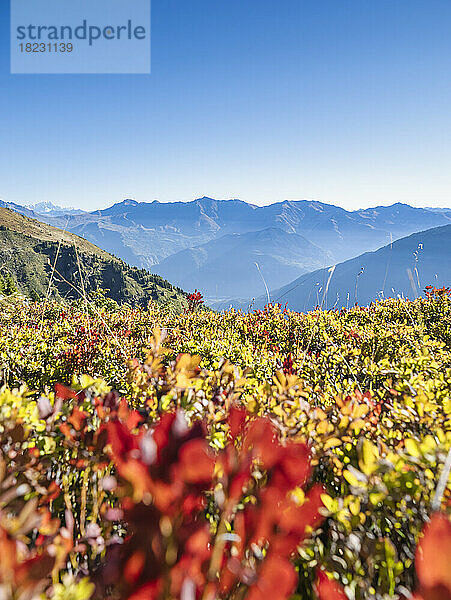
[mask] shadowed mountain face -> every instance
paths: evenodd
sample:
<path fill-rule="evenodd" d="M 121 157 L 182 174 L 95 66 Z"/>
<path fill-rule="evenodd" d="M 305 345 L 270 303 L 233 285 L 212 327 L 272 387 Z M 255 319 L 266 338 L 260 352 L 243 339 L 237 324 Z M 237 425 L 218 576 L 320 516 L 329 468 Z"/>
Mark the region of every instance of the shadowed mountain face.
<path fill-rule="evenodd" d="M 167 258 L 153 268 L 159 274 L 163 274 L 177 285 L 200 289 L 209 297 L 231 297 L 241 294 L 243 290 L 249 290 L 249 293 L 259 295 L 266 285 L 274 287 L 292 279 L 300 273 L 308 272 L 329 263 L 331 258 L 315 245 L 296 233 L 288 233 L 275 227 L 253 232 L 229 234 L 199 246 L 179 252 Z"/>
<path fill-rule="evenodd" d="M 205 197 L 191 202 L 159 203 L 139 203 L 133 200 L 125 200 L 104 210 L 78 214 L 67 209 L 45 206 L 39 208 L 38 219 L 75 233 L 135 266 L 147 268 L 189 289 L 199 288 L 209 300 L 238 296 L 245 298 L 264 292 L 264 283 L 255 263 L 257 262 L 268 286 L 274 289 L 307 272 L 325 265 L 341 262 L 367 251 L 375 250 L 392 241 L 421 230 L 451 223 L 451 210 L 418 209 L 402 204 L 350 212 L 335 206 L 305 200 L 281 202 L 261 207 L 238 200 L 219 201 Z M 31 217 L 34 213 L 30 209 L 9 205 L 13 209 Z"/>
<path fill-rule="evenodd" d="M 451 225 L 441 227 L 434 228 L 405 237 L 376 251 L 363 254 L 353 259 L 337 264 L 334 271 L 329 268 L 321 269 L 302 276 L 285 286 L 270 292 L 271 301 L 280 303 L 301 312 L 313 309 L 322 304 L 324 308 L 342 307 L 352 306 L 356 302 L 361 305 L 366 305 L 378 298 L 403 296 L 412 298 L 421 294 L 427 285 L 439 287 L 451 285 L 451 262 L 447 255 L 451 248 Z M 267 301 L 266 296 L 260 295 L 253 305 L 260 309 Z M 234 307 L 246 309 L 251 301 L 243 302 L 233 302 Z M 215 308 L 224 308 L 231 303 L 226 303 Z"/>

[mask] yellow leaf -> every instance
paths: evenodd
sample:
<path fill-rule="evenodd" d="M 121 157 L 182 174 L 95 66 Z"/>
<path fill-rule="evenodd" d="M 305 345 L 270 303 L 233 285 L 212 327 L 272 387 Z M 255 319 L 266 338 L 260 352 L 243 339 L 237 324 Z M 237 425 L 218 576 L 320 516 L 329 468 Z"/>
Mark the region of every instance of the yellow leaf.
<path fill-rule="evenodd" d="M 427 435 L 424 439 L 420 447 L 422 452 L 425 453 L 429 452 L 434 451 L 437 445 L 432 435 Z"/>
<path fill-rule="evenodd" d="M 356 487 L 360 486 L 360 483 L 356 476 L 348 470 L 345 470 L 343 473 L 344 478 L 347 480 L 350 485 Z"/>
<path fill-rule="evenodd" d="M 362 404 L 361 405 L 357 405 L 353 410 L 352 415 L 353 418 L 360 418 L 364 416 L 368 413 L 368 408 L 366 405 Z"/>
<path fill-rule="evenodd" d="M 352 515 L 357 516 L 360 512 L 360 500 L 359 498 L 355 498 L 350 502 L 348 507 Z"/>
<path fill-rule="evenodd" d="M 329 512 L 334 513 L 338 510 L 338 501 L 327 494 L 322 494 L 321 497 L 322 502 Z"/>
<path fill-rule="evenodd" d="M 362 419 L 356 419 L 356 420 L 352 422 L 350 427 L 354 430 L 357 429 L 362 429 L 365 425 L 365 421 Z"/>
<path fill-rule="evenodd" d="M 305 494 L 301 487 L 296 487 L 291 493 L 291 497 L 294 502 L 297 506 L 301 506 L 305 501 Z"/>
<path fill-rule="evenodd" d="M 328 422 L 324 420 L 325 421 L 320 421 L 316 427 L 317 432 L 320 434 L 325 434 L 328 430 L 328 426 L 329 426 Z"/>
<path fill-rule="evenodd" d="M 379 453 L 376 447 L 368 440 L 364 439 L 361 444 L 359 465 L 362 472 L 368 476 L 372 474 L 377 468 L 377 464 L 379 459 Z"/>
<path fill-rule="evenodd" d="M 385 497 L 386 496 L 382 493 L 378 493 L 374 492 L 369 494 L 369 498 L 371 503 L 375 506 L 381 502 Z"/>
<path fill-rule="evenodd" d="M 349 417 L 347 416 L 342 416 L 341 420 L 339 424 L 339 428 L 342 429 L 347 427 L 349 423 Z"/>
<path fill-rule="evenodd" d="M 325 420 L 327 418 L 327 414 L 321 409 L 320 408 L 316 408 L 314 412 L 314 417 L 321 421 Z"/>
<path fill-rule="evenodd" d="M 405 440 L 405 447 L 407 452 L 412 456 L 416 457 L 420 457 L 421 455 L 417 441 L 411 438 L 409 438 Z"/>
<path fill-rule="evenodd" d="M 324 445 L 324 450 L 328 450 L 328 449 L 336 447 L 340 445 L 341 445 L 341 441 L 339 438 L 333 437 L 334 438 L 329 438 Z"/>

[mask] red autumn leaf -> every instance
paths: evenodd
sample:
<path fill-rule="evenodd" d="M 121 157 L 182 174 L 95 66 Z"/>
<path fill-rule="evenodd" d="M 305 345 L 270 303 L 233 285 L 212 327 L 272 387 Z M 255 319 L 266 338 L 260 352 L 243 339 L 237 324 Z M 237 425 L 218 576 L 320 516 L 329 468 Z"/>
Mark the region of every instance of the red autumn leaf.
<path fill-rule="evenodd" d="M 54 482 L 51 482 L 48 487 L 47 490 L 46 495 L 41 499 L 40 503 L 43 504 L 49 503 L 57 498 L 61 493 L 61 489 L 59 485 Z"/>
<path fill-rule="evenodd" d="M 210 539 L 210 530 L 207 524 L 192 534 L 186 543 L 186 551 L 197 559 L 201 561 L 206 560 L 210 556 L 211 552 L 211 548 L 209 547 Z"/>
<path fill-rule="evenodd" d="M 209 483 L 213 475 L 215 461 L 212 452 L 204 439 L 193 439 L 184 444 L 181 449 L 179 455 L 179 471 L 183 480 L 188 483 L 198 484 Z"/>
<path fill-rule="evenodd" d="M 240 409 L 234 406 L 232 406 L 230 410 L 228 419 L 229 429 L 230 436 L 234 439 L 242 432 L 246 417 L 247 412 L 243 409 Z"/>
<path fill-rule="evenodd" d="M 24 588 L 33 589 L 33 585 L 38 585 L 49 576 L 55 563 L 55 558 L 50 556 L 47 554 L 41 554 L 43 555 L 36 556 L 18 564 L 15 570 L 15 584 L 17 589 Z"/>
<path fill-rule="evenodd" d="M 125 480 L 129 481 L 132 485 L 135 493 L 137 497 L 142 497 L 146 492 L 154 491 L 155 486 L 150 478 L 147 467 L 140 462 L 139 461 L 130 459 L 131 460 L 126 460 L 116 461 L 118 471 Z"/>
<path fill-rule="evenodd" d="M 420 584 L 420 591 L 425 600 L 447 600 L 451 599 L 451 571 L 450 567 L 451 547 L 451 522 L 448 517 L 442 514 L 437 513 L 432 516 L 430 523 L 424 527 L 424 536 L 419 542 L 416 555 L 416 568 L 418 577 Z"/>
<path fill-rule="evenodd" d="M 309 452 L 307 446 L 300 444 L 281 446 L 276 429 L 268 418 L 253 419 L 246 428 L 244 411 L 235 410 L 230 425 L 230 435 L 237 435 L 244 430 L 246 434 L 240 447 L 230 440 L 225 450 L 214 453 L 208 444 L 204 427 L 199 423 L 189 430 L 175 414 L 164 414 L 150 434 L 143 431 L 132 434 L 124 422 L 111 420 L 107 425 L 113 458 L 119 479 L 132 483 L 133 495 L 122 497 L 121 504 L 125 519 L 131 523 L 130 533 L 116 557 L 118 577 L 123 579 L 125 571 L 129 583 L 124 588 L 124 600 L 153 600 L 157 593 L 162 597 L 165 569 L 169 569 L 170 597 L 213 598 L 226 595 L 240 582 L 251 600 L 287 600 L 296 588 L 297 574 L 290 561 L 291 555 L 304 536 L 307 524 L 313 526 L 323 517 L 319 514 L 321 487 L 315 485 L 307 495 L 306 502 L 299 507 L 287 491 L 305 483 L 309 473 Z M 229 517 L 248 482 L 256 460 L 269 472 L 255 487 L 256 502 L 247 504 L 235 517 L 233 528 L 224 545 L 216 545 L 214 535 L 202 518 L 208 498 L 201 490 L 211 490 L 216 460 L 222 465 L 224 498 L 223 503 L 224 516 Z M 267 554 L 251 565 L 247 557 L 253 542 L 262 548 L 267 543 Z M 152 460 L 147 460 L 143 448 L 144 435 L 152 435 Z M 219 573 L 219 578 L 209 582 L 212 554 L 217 546 L 221 552 L 214 560 L 215 573 Z M 165 550 L 168 534 L 176 545 L 169 555 Z M 113 564 L 114 548 L 109 549 L 107 563 Z"/>
<path fill-rule="evenodd" d="M 329 578 L 324 571 L 317 569 L 317 577 L 315 585 L 317 595 L 319 600 L 348 600 L 346 595 L 343 589 L 338 582 L 334 580 Z"/>
<path fill-rule="evenodd" d="M 249 468 L 245 468 L 236 474 L 230 482 L 229 489 L 229 497 L 231 502 L 238 501 L 241 496 L 243 492 L 243 488 L 245 488 L 249 481 L 251 476 L 249 470 Z M 247 467 L 249 465 L 244 465 Z"/>
<path fill-rule="evenodd" d="M 295 570 L 291 563 L 287 560 L 279 557 L 278 556 L 267 556 L 260 570 L 257 583 L 251 587 L 246 600 L 268 600 L 269 597 L 272 600 L 286 600 L 294 591 L 297 580 L 297 575 Z"/>
<path fill-rule="evenodd" d="M 76 431 L 80 431 L 82 428 L 88 416 L 88 414 L 77 407 L 75 407 L 72 412 L 72 413 L 68 419 L 68 422 L 72 424 L 72 425 Z"/>
<path fill-rule="evenodd" d="M 155 600 L 160 597 L 161 580 L 157 580 L 146 584 L 141 587 L 128 598 L 128 600 Z"/>
<path fill-rule="evenodd" d="M 262 491 L 261 498 L 261 506 L 257 506 L 247 505 L 244 514 L 246 529 L 250 542 L 260 546 L 266 545 L 270 539 L 274 528 L 274 525 L 278 518 L 280 507 L 280 493 L 272 487 Z"/>
<path fill-rule="evenodd" d="M 139 578 L 143 570 L 145 562 L 145 556 L 144 552 L 140 551 L 135 551 L 132 555 L 128 560 L 124 568 L 124 577 L 127 582 L 134 584 Z"/>
<path fill-rule="evenodd" d="M 128 452 L 139 448 L 139 438 L 130 434 L 129 430 L 121 422 L 115 421 L 107 424 L 108 438 L 111 445 L 114 458 L 120 461 L 125 459 Z"/>
<path fill-rule="evenodd" d="M 153 432 L 153 439 L 157 447 L 158 460 L 162 459 L 161 458 L 161 453 L 163 449 L 167 447 L 169 440 L 170 433 L 176 417 L 175 413 L 166 413 L 161 416 L 159 421 Z"/>
<path fill-rule="evenodd" d="M 30 455 L 34 458 L 39 458 L 40 456 L 40 452 L 38 448 L 34 446 L 33 447 L 29 447 L 29 451 Z"/>
<path fill-rule="evenodd" d="M 205 504 L 205 499 L 202 495 L 196 494 L 187 494 L 184 498 L 180 508 L 181 512 L 185 515 L 189 515 L 196 511 L 198 512 L 204 508 Z"/>
<path fill-rule="evenodd" d="M 280 490 L 288 491 L 293 489 L 298 486 L 303 486 L 309 477 L 311 470 L 309 460 L 310 452 L 308 446 L 299 442 L 298 444 L 290 444 L 279 449 L 279 460 L 277 464 L 277 470 L 274 476 L 274 483 Z"/>
<path fill-rule="evenodd" d="M 8 573 L 12 573 L 16 564 L 16 544 L 14 540 L 10 538 L 7 532 L 0 526 L 0 552 L 2 559 L 1 565 L 3 572 Z"/>
<path fill-rule="evenodd" d="M 127 427 L 130 431 L 134 429 L 143 421 L 143 417 L 136 411 L 131 411 L 128 416 L 126 421 L 126 425 Z"/>
<path fill-rule="evenodd" d="M 56 383 L 55 386 L 55 394 L 57 398 L 61 398 L 63 400 L 67 400 L 76 398 L 77 395 L 75 391 L 67 387 L 62 385 L 63 384 Z"/>
<path fill-rule="evenodd" d="M 75 440 L 72 434 L 71 429 L 67 423 L 62 423 L 59 427 L 60 430 L 66 438 L 67 439 L 71 441 Z"/>
<path fill-rule="evenodd" d="M 119 419 L 126 424 L 127 427 L 130 431 L 134 429 L 143 419 L 140 414 L 136 411 L 130 409 L 128 405 L 126 399 L 122 398 L 119 405 L 118 414 Z"/>
<path fill-rule="evenodd" d="M 275 428 L 267 418 L 260 417 L 255 419 L 250 423 L 243 447 L 244 451 L 253 448 L 254 455 L 260 459 L 265 469 L 269 469 L 277 462 L 278 456 L 278 451 L 280 446 L 276 438 L 276 432 Z"/>
<path fill-rule="evenodd" d="M 311 488 L 306 495 L 305 502 L 298 507 L 294 502 L 290 502 L 287 508 L 280 513 L 279 520 L 279 525 L 281 529 L 287 533 L 296 533 L 299 537 L 299 542 L 305 537 L 305 531 L 307 526 L 314 527 L 318 525 L 324 518 L 319 512 L 319 508 L 323 507 L 321 496 L 324 492 L 324 488 L 318 484 Z"/>

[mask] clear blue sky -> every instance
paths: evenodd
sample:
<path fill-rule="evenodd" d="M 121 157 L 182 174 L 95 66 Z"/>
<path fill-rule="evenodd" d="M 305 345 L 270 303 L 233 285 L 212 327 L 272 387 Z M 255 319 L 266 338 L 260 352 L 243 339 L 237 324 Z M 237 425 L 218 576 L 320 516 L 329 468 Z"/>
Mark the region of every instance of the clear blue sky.
<path fill-rule="evenodd" d="M 88 209 L 100 208 L 129 197 L 142 201 L 190 200 L 203 195 L 221 198 L 237 197 L 260 205 L 285 199 L 314 199 L 351 208 L 402 201 L 418 205 L 451 206 L 451 2 L 447 0 L 205 0 L 154 0 L 152 6 L 152 75 L 111 76 L 9 75 L 9 0 L 0 0 L 0 198 L 27 203 L 47 200 Z"/>

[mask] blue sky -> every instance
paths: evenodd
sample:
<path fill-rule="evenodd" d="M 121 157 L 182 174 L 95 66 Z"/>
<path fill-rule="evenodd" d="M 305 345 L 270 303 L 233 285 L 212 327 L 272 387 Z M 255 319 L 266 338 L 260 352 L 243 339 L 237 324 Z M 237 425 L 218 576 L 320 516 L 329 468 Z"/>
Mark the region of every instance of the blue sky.
<path fill-rule="evenodd" d="M 422 206 L 451 206 L 451 3 L 447 0 L 231 0 L 154 0 L 152 4 L 152 75 L 9 75 L 9 0 L 0 0 L 0 197 L 9 201 L 33 203 L 45 200 L 90 209 L 107 206 L 128 196 L 141 201 L 189 200 L 205 195 L 217 198 L 238 198 L 260 204 L 287 199 L 314 199 L 350 209 L 400 201 Z"/>

